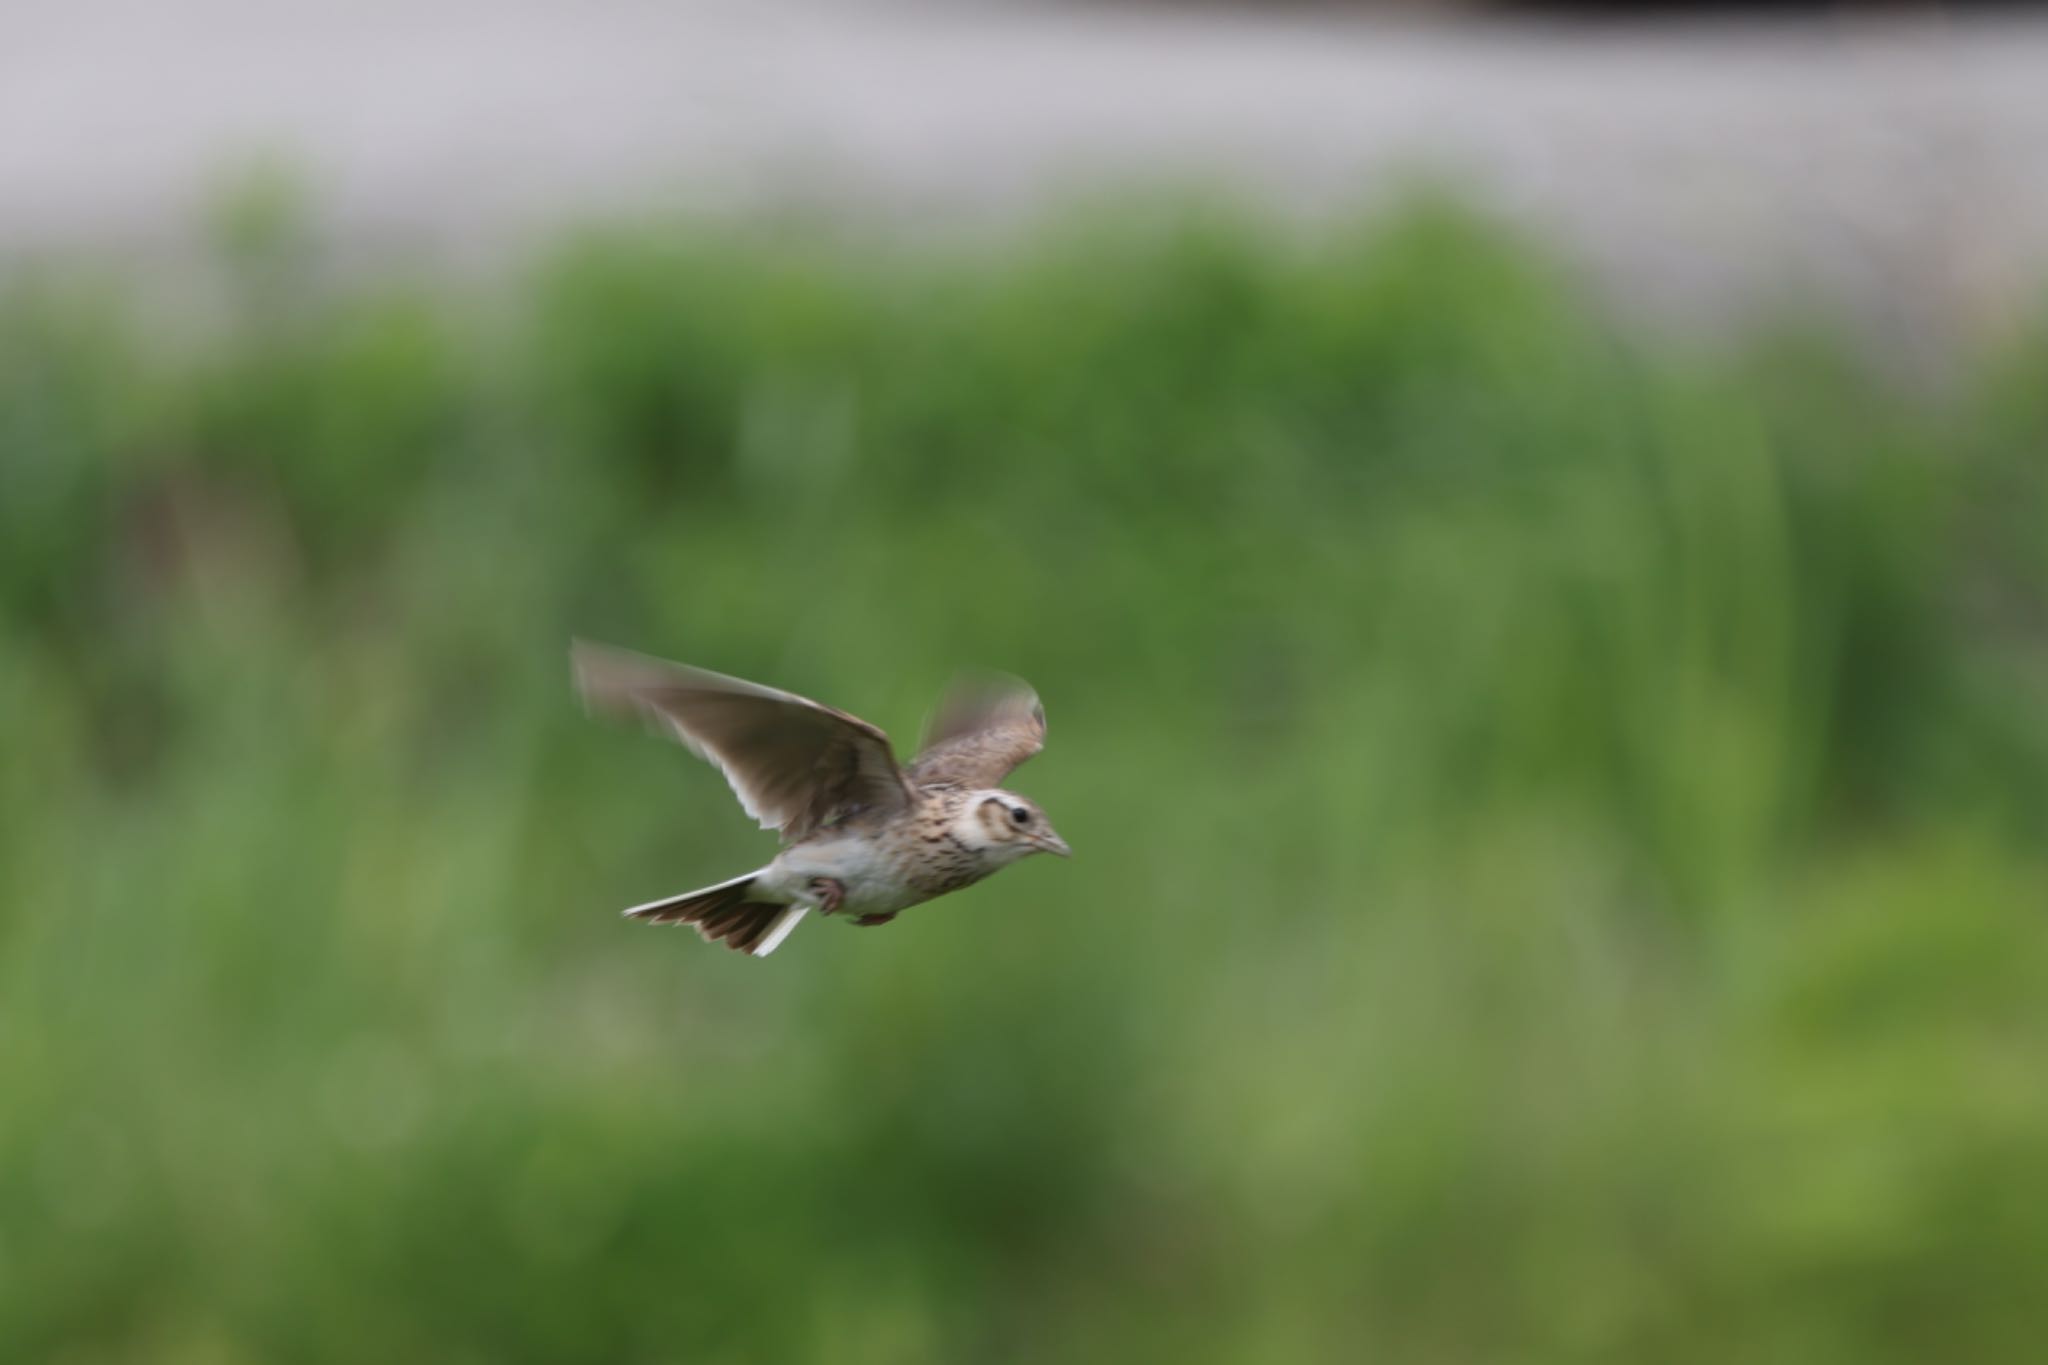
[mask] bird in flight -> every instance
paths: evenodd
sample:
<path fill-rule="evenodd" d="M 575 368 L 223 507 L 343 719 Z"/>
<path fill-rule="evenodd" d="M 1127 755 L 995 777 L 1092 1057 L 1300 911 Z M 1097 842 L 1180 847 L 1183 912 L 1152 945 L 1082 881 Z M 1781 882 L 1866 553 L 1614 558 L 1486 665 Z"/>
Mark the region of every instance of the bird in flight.
<path fill-rule="evenodd" d="M 997 786 L 1011 771 L 1041 749 L 1046 731 L 1044 712 L 1033 689 L 1015 679 L 955 686 L 928 729 L 923 750 L 906 766 L 898 765 L 884 731 L 856 717 L 796 695 L 715 673 L 581 641 L 571 648 L 576 680 L 590 708 L 641 714 L 722 771 L 748 815 L 780 833 L 785 847 L 765 867 L 711 887 L 629 908 L 626 917 L 653 923 L 694 925 L 702 937 L 760 957 L 775 950 L 812 907 L 828 916 L 847 911 L 860 926 L 886 925 L 903 909 L 966 887 L 1035 852 L 1070 856 L 1070 849 L 1033 802 Z"/>

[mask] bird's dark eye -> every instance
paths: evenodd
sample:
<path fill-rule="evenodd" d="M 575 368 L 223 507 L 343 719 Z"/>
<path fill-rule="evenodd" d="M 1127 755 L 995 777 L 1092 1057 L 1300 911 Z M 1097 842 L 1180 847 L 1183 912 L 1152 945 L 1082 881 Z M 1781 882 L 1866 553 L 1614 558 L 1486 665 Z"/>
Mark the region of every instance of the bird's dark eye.
<path fill-rule="evenodd" d="M 1027 810 L 1018 808 L 1011 811 L 1013 822 L 1020 826 L 1028 825 L 1031 819 L 1030 814 Z"/>

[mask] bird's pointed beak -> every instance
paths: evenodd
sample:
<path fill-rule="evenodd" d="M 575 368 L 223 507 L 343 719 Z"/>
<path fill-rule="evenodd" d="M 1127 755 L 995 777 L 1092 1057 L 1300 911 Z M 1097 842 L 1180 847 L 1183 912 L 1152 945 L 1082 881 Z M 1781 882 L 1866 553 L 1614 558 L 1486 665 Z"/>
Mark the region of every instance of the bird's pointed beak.
<path fill-rule="evenodd" d="M 1065 841 L 1057 833 L 1046 830 L 1033 836 L 1032 841 L 1037 848 L 1064 858 L 1072 858 L 1071 850 Z"/>

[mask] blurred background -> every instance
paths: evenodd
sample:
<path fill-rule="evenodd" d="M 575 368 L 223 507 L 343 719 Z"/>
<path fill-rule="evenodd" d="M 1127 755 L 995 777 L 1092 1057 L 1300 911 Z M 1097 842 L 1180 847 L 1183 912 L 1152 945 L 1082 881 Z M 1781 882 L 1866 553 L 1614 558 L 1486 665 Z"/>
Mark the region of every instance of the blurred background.
<path fill-rule="evenodd" d="M 1066 3 L 90 1 L 14 16 L 0 59 L 0 1360 L 67 1362 L 1893 1362 L 2036 1359 L 2048 1273 L 2048 451 L 2048 22 L 2017 8 Z M 1076 846 L 867 934 L 815 923 L 762 963 L 618 920 L 619 907 L 732 875 L 770 852 L 711 770 L 634 730 L 586 721 L 568 686 L 571 633 L 766 680 L 859 712 L 908 744 L 955 667 L 1010 668 L 1044 694 L 1052 741 L 1016 778 Z"/>

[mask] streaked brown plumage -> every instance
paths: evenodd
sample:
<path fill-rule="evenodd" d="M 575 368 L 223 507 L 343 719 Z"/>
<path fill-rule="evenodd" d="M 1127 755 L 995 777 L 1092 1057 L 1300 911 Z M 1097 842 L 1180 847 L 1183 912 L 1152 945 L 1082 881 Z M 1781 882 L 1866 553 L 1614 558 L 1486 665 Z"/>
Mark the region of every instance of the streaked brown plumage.
<path fill-rule="evenodd" d="M 1068 855 L 1068 847 L 1034 804 L 997 786 L 1013 769 L 1041 749 L 1047 727 L 1036 694 L 1019 680 L 990 678 L 954 689 L 929 727 L 925 746 L 907 768 L 898 766 L 884 732 L 859 718 L 801 697 L 730 677 L 579 641 L 571 651 L 578 683 L 593 708 L 636 712 L 650 719 L 722 771 L 748 814 L 781 834 L 786 847 L 767 867 L 716 886 L 632 908 L 626 915 L 651 922 L 694 924 L 703 937 L 761 957 L 772 951 L 814 905 L 827 915 L 849 909 L 861 926 L 886 923 L 904 908 L 958 890 L 1035 851 Z"/>

